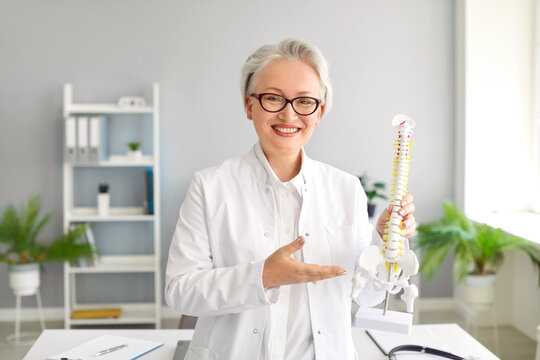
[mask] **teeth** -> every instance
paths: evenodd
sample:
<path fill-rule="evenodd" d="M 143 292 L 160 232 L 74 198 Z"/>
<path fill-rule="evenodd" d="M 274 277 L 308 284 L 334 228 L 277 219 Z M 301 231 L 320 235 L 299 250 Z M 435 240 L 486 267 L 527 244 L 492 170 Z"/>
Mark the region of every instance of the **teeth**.
<path fill-rule="evenodd" d="M 274 127 L 277 131 L 285 133 L 293 133 L 298 131 L 298 128 L 288 128 Z"/>

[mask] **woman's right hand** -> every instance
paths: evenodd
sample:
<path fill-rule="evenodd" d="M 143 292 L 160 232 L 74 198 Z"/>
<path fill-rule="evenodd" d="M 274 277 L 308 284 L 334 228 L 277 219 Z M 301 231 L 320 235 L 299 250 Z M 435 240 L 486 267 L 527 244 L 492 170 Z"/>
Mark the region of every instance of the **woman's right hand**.
<path fill-rule="evenodd" d="M 309 264 L 296 261 L 291 255 L 301 249 L 305 243 L 305 237 L 301 236 L 292 242 L 278 249 L 265 260 L 262 278 L 264 288 L 274 287 L 282 285 L 310 282 L 331 278 L 337 276 L 346 274 L 345 270 L 338 266 L 323 266 L 315 264 Z"/>

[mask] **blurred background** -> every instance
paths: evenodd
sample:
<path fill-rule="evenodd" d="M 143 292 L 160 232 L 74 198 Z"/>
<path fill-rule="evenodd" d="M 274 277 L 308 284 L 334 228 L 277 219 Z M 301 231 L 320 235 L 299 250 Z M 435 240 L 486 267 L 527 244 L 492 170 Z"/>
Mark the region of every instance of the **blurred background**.
<path fill-rule="evenodd" d="M 0 0 L 0 208 L 23 205 L 32 195 L 41 194 L 43 212 L 54 212 L 51 222 L 43 231 L 43 238 L 54 238 L 63 232 L 63 83 L 73 83 L 74 102 L 110 103 L 125 95 L 142 96 L 151 103 L 153 82 L 160 84 L 161 220 L 161 265 L 164 272 L 169 246 L 183 198 L 194 172 L 248 152 L 258 137 L 244 113 L 240 91 L 240 70 L 247 56 L 262 45 L 293 37 L 317 45 L 329 62 L 335 102 L 306 147 L 307 155 L 356 175 L 367 174 L 372 181 L 390 182 L 395 133 L 390 122 L 396 113 L 405 113 L 416 121 L 409 188 L 415 198 L 417 223 L 422 224 L 443 216 L 442 201 L 453 201 L 473 219 L 488 221 L 493 215 L 507 212 L 532 215 L 526 220 L 505 221 L 505 226 L 535 235 L 532 224 L 540 223 L 533 210 L 540 208 L 537 183 L 539 123 L 535 119 L 536 0 L 463 1 L 441 0 L 361 0 L 292 2 L 288 1 L 144 1 L 138 0 L 92 1 L 74 0 L 22 1 Z M 525 279 L 510 263 L 502 273 L 509 282 L 501 287 L 498 323 L 512 325 L 533 340 L 540 320 L 540 296 L 535 273 Z M 456 294 L 452 272 L 452 255 L 429 283 L 419 279 L 420 305 L 427 309 L 446 311 L 454 308 Z M 42 302 L 52 318 L 63 312 L 63 266 L 46 263 L 41 286 Z M 533 310 L 527 317 L 519 313 L 511 296 L 515 276 L 525 283 L 521 285 Z M 14 295 L 3 289 L 0 293 L 0 319 L 13 321 Z M 7 265 L 0 263 L 0 290 L 8 287 Z M 121 295 L 132 297 L 144 296 L 133 290 L 126 286 Z M 383 210 L 386 201 L 377 199 L 377 213 Z M 25 299 L 22 305 L 32 308 L 36 303 Z M 125 279 L 147 285 L 148 279 Z M 90 288 L 80 296 L 93 296 Z"/>

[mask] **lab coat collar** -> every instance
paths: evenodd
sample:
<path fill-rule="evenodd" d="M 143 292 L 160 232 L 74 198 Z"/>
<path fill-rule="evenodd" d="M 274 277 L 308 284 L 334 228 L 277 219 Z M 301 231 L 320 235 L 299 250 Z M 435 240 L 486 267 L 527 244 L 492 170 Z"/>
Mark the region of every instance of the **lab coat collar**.
<path fill-rule="evenodd" d="M 258 141 L 254 146 L 254 152 L 259 162 L 265 171 L 267 176 L 266 177 L 266 184 L 272 186 L 277 182 L 281 183 L 281 182 L 269 164 L 267 159 Z M 301 150 L 301 158 L 302 162 L 300 171 L 294 178 L 289 181 L 296 189 L 301 195 L 302 192 L 302 188 L 307 182 L 306 178 L 306 174 L 308 166 L 309 159 L 305 154 L 304 147 Z"/>

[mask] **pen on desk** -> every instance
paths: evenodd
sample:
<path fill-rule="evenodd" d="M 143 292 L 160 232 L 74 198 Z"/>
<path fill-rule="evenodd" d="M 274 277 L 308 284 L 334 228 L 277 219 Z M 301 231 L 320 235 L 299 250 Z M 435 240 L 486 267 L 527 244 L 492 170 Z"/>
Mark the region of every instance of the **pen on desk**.
<path fill-rule="evenodd" d="M 111 352 L 116 351 L 128 346 L 128 344 L 121 344 L 123 345 L 116 346 L 111 348 L 105 349 L 96 353 L 91 356 L 94 357 L 95 357 L 103 355 Z"/>

